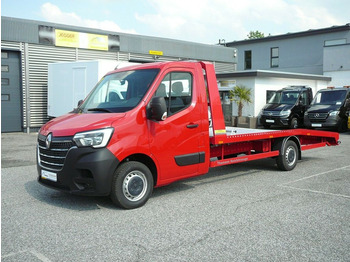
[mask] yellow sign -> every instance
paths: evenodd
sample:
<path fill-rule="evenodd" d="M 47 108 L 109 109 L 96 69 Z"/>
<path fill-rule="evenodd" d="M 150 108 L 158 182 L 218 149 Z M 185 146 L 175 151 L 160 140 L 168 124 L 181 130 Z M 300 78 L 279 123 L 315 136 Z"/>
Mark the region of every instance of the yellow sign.
<path fill-rule="evenodd" d="M 55 29 L 56 39 L 56 46 L 71 47 L 75 47 L 75 48 L 79 47 L 79 33 L 77 32 L 62 30 Z"/>
<path fill-rule="evenodd" d="M 105 50 L 107 51 L 108 49 L 108 36 L 106 35 L 88 34 L 87 33 L 88 37 L 88 49 Z"/>
<path fill-rule="evenodd" d="M 56 41 L 56 46 L 79 48 L 81 48 L 99 50 L 103 50 L 108 51 L 108 36 L 106 35 L 102 35 L 85 33 L 63 30 L 55 29 Z"/>
<path fill-rule="evenodd" d="M 222 134 L 226 134 L 226 130 L 224 129 L 222 130 L 215 130 L 215 134 L 217 135 Z"/>
<path fill-rule="evenodd" d="M 163 52 L 162 51 L 150 50 L 149 49 L 149 54 L 154 55 L 163 56 Z"/>

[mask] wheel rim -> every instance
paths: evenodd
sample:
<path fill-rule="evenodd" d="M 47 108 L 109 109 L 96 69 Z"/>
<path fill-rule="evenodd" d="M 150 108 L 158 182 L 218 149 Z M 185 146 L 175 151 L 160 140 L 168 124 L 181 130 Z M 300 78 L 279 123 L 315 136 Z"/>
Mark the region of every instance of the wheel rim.
<path fill-rule="evenodd" d="M 139 171 L 132 171 L 124 178 L 123 185 L 123 193 L 126 198 L 130 201 L 137 201 L 143 198 L 143 197 L 146 193 L 147 187 L 147 180 L 145 174 Z"/>
<path fill-rule="evenodd" d="M 296 161 L 296 152 L 294 147 L 291 146 L 286 149 L 285 158 L 286 162 L 288 166 L 293 166 Z"/>

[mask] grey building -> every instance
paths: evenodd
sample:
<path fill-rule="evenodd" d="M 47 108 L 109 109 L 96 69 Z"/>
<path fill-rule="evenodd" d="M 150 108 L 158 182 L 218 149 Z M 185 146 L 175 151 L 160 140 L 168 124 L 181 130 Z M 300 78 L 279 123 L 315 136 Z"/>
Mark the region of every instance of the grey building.
<path fill-rule="evenodd" d="M 236 53 L 234 49 L 216 45 L 209 45 L 169 39 L 136 35 L 50 23 L 6 17 L 1 17 L 1 56 L 2 60 L 1 99 L 1 116 L 2 132 L 8 132 L 37 130 L 48 120 L 47 107 L 48 63 L 96 60 L 97 59 L 143 63 L 143 62 L 189 60 L 206 60 L 214 63 L 216 71 L 223 73 L 234 72 L 236 68 Z"/>
<path fill-rule="evenodd" d="M 350 85 L 350 24 L 339 26 L 335 26 L 326 28 L 266 37 L 263 38 L 229 42 L 225 46 L 237 48 L 238 58 L 237 71 L 251 70 L 267 70 L 319 75 L 325 75 L 335 77 L 332 81 L 336 84 L 343 85 Z M 338 76 L 342 78 L 347 74 L 346 82 L 337 81 Z"/>
<path fill-rule="evenodd" d="M 314 93 L 320 89 L 330 86 L 350 86 L 350 24 L 345 25 L 307 31 L 247 40 L 229 42 L 224 44 L 225 46 L 232 47 L 237 49 L 237 71 L 232 73 L 218 74 L 219 86 L 222 95 L 227 97 L 230 89 L 235 85 L 243 85 L 252 89 L 252 97 L 253 103 L 244 107 L 243 115 L 256 117 L 268 99 L 274 91 L 290 85 L 305 85 L 309 86 L 313 89 Z M 228 109 L 232 109 L 232 115 L 237 115 L 237 108 L 235 104 L 229 105 L 230 101 L 226 99 Z"/>

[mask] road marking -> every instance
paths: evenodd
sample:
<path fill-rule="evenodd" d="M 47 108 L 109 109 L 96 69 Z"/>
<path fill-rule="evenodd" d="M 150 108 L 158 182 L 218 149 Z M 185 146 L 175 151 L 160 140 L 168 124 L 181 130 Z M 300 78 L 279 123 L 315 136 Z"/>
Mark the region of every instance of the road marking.
<path fill-rule="evenodd" d="M 293 189 L 303 191 L 314 193 L 322 194 L 327 195 L 341 197 L 350 199 L 350 196 L 346 195 L 338 194 L 329 193 L 321 191 L 306 189 L 289 186 L 286 186 L 280 185 L 281 187 Z"/>
<path fill-rule="evenodd" d="M 350 165 L 349 165 L 347 166 L 346 166 L 323 172 L 306 177 L 292 181 L 279 185 L 281 187 L 293 189 L 303 191 L 314 193 L 322 194 L 327 195 L 341 197 L 350 199 L 350 196 L 341 194 L 327 193 L 328 192 L 314 190 L 301 188 L 288 185 L 290 184 L 305 180 L 322 175 L 344 169 L 350 168 Z"/>
<path fill-rule="evenodd" d="M 42 254 L 38 252 L 35 250 L 21 250 L 23 251 L 14 252 L 1 256 L 1 258 L 6 258 L 18 255 L 19 254 L 26 253 L 30 253 L 39 259 L 40 261 L 45 262 L 52 262 L 51 260 L 46 257 Z"/>
<path fill-rule="evenodd" d="M 293 181 L 292 181 L 279 185 L 282 186 L 286 185 L 297 182 L 311 178 L 319 176 L 325 174 L 340 170 L 345 169 L 350 167 L 350 165 L 346 166 L 343 167 L 339 168 L 338 168 L 331 170 L 320 173 L 310 176 L 306 177 Z"/>

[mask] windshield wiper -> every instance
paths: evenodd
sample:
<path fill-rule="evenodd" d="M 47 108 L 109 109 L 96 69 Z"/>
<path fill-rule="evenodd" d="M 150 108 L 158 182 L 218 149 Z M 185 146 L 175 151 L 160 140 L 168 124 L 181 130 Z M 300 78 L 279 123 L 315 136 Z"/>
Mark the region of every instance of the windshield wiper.
<path fill-rule="evenodd" d="M 110 110 L 105 108 L 91 108 L 86 111 L 98 111 L 103 112 L 114 113 Z"/>

